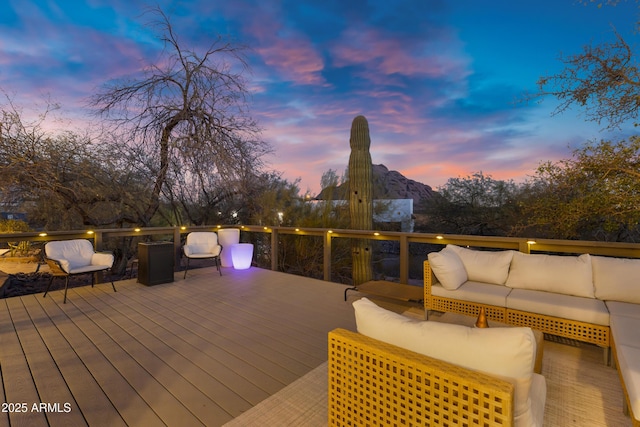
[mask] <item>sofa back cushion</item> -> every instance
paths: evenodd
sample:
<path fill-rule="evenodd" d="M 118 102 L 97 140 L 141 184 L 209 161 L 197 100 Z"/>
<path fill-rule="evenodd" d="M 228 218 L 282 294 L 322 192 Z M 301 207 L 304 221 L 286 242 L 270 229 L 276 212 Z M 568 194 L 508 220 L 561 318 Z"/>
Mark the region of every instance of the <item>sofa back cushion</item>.
<path fill-rule="evenodd" d="M 468 278 L 465 268 L 459 256 L 452 250 L 447 248 L 446 248 L 438 252 L 432 252 L 428 254 L 428 258 L 429 264 L 438 281 L 445 289 L 452 290 L 458 289 Z"/>
<path fill-rule="evenodd" d="M 454 245 L 447 245 L 446 249 L 454 251 L 460 258 L 465 268 L 469 280 L 473 281 L 493 284 L 504 285 L 508 276 L 510 264 L 513 256 L 514 251 L 509 250 L 501 251 L 483 251 L 473 250 Z"/>
<path fill-rule="evenodd" d="M 640 263 L 640 259 L 629 259 L 592 256 L 591 259 L 592 263 L 593 277 L 596 298 L 603 300 L 617 301 L 640 304 Z"/>
<path fill-rule="evenodd" d="M 564 256 L 533 254 L 526 254 L 515 252 L 512 260 L 509 275 L 505 285 L 514 288 L 536 290 L 571 295 L 582 297 L 595 298 L 592 273 L 591 258 L 589 254 L 585 254 L 578 256 Z"/>
<path fill-rule="evenodd" d="M 517 426 L 531 425 L 531 405 L 529 394 L 535 361 L 536 347 L 534 336 L 530 328 L 471 328 L 459 325 L 417 320 L 383 309 L 366 298 L 353 302 L 357 327 L 359 333 L 384 342 L 470 369 L 498 376 L 515 384 L 514 413 Z"/>

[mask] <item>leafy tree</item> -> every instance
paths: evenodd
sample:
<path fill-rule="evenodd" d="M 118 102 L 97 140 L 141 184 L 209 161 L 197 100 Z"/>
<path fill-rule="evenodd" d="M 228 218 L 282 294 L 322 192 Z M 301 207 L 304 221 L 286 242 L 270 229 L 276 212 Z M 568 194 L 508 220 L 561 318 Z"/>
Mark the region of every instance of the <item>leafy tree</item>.
<path fill-rule="evenodd" d="M 529 226 L 536 230 L 539 235 L 556 238 L 599 240 L 612 241 L 637 241 L 640 236 L 638 226 L 640 218 L 640 138 L 634 136 L 627 141 L 591 143 L 582 148 L 575 150 L 572 158 L 543 164 L 538 169 L 536 175 L 531 183 L 528 199 L 523 204 L 524 217 L 528 218 Z"/>
<path fill-rule="evenodd" d="M 447 183 L 438 189 L 439 197 L 434 197 L 428 209 L 429 220 L 427 225 L 428 231 L 476 235 L 509 235 L 517 223 L 517 214 L 518 206 L 516 202 L 519 192 L 519 186 L 512 181 L 495 180 L 489 175 L 485 175 L 480 171 L 466 177 L 450 178 Z"/>
<path fill-rule="evenodd" d="M 151 178 L 152 186 L 139 198 L 143 198 L 147 208 L 139 215 L 143 224 L 148 224 L 160 207 L 163 195 L 186 211 L 187 217 L 197 222 L 205 221 L 202 215 L 189 210 L 203 200 L 209 208 L 218 200 L 220 195 L 211 193 L 212 185 L 232 192 L 246 190 L 240 187 L 246 175 L 260 169 L 262 155 L 269 151 L 268 145 L 260 139 L 258 125 L 249 115 L 246 101 L 248 94 L 244 75 L 247 65 L 243 56 L 243 48 L 217 37 L 203 53 L 185 48 L 179 40 L 167 16 L 158 8 L 153 11 L 159 18 L 156 24 L 162 34 L 158 37 L 166 44 L 164 54 L 157 62 L 146 67 L 142 75 L 110 83 L 91 100 L 102 117 L 111 119 L 122 149 L 130 151 L 131 157 L 140 161 L 138 167 Z"/>

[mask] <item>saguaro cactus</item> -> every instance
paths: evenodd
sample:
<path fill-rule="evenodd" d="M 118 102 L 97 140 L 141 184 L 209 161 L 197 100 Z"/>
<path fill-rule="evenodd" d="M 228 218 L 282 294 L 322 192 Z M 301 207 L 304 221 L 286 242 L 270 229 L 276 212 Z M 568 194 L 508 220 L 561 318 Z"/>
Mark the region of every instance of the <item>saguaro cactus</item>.
<path fill-rule="evenodd" d="M 372 162 L 369 150 L 371 142 L 369 132 L 368 122 L 364 116 L 357 116 L 352 123 L 350 139 L 351 154 L 349 158 L 348 175 L 350 195 L 349 203 L 350 211 L 351 228 L 358 230 L 372 230 L 373 220 Z M 370 240 L 364 239 L 354 239 L 352 243 L 352 255 L 353 269 L 352 274 L 354 287 L 372 279 L 372 258 Z"/>

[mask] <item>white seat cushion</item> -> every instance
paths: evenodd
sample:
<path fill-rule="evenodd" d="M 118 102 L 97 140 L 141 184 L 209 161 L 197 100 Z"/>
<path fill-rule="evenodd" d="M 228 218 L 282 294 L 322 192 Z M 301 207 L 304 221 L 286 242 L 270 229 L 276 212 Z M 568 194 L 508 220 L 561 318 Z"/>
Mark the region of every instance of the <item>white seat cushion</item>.
<path fill-rule="evenodd" d="M 103 265 L 89 265 L 87 266 L 79 267 L 71 269 L 67 272 L 70 274 L 77 274 L 108 270 L 112 267 L 111 266 Z"/>
<path fill-rule="evenodd" d="M 611 315 L 610 322 L 611 332 L 616 346 L 621 345 L 625 345 L 631 347 L 640 348 L 640 319 L 625 316 Z"/>
<path fill-rule="evenodd" d="M 514 252 L 506 285 L 512 288 L 535 290 L 591 298 L 595 297 L 593 282 L 593 276 L 590 255 L 586 254 L 577 257 L 573 256 L 566 256 L 531 254 L 526 254 Z"/>
<path fill-rule="evenodd" d="M 640 304 L 640 281 L 638 278 L 640 275 L 640 259 L 629 259 L 591 256 L 595 294 L 598 299 L 607 300 L 612 300 Z"/>
<path fill-rule="evenodd" d="M 507 297 L 512 290 L 508 287 L 491 284 L 467 281 L 456 290 L 448 290 L 438 284 L 432 286 L 431 294 L 435 296 L 444 297 L 472 302 L 502 307 L 506 307 Z"/>
<path fill-rule="evenodd" d="M 585 322 L 600 325 L 609 326 L 609 313 L 604 302 L 596 299 L 579 297 L 548 292 L 518 289 L 513 289 L 507 298 L 507 308 L 512 309 Z"/>
<path fill-rule="evenodd" d="M 509 250 L 503 251 L 483 251 L 473 250 L 450 244 L 446 248 L 455 252 L 460 258 L 465 268 L 469 281 L 481 282 L 486 283 L 504 285 L 507 278 L 514 251 Z"/>
<path fill-rule="evenodd" d="M 623 378 L 625 387 L 630 401 L 630 406 L 636 420 L 636 423 L 640 421 L 640 348 L 621 345 L 616 345 L 616 351 L 619 370 Z"/>
<path fill-rule="evenodd" d="M 640 304 L 627 303 L 623 302 L 615 301 L 605 301 L 607 308 L 611 315 L 617 315 L 631 317 L 635 318 L 640 319 Z"/>
<path fill-rule="evenodd" d="M 446 248 L 441 251 L 428 253 L 429 264 L 438 281 L 445 289 L 454 290 L 458 289 L 462 284 L 468 280 L 465 268 L 459 256 L 453 251 L 450 249 Z"/>
<path fill-rule="evenodd" d="M 516 426 L 534 426 L 530 391 L 536 354 L 536 342 L 531 328 L 471 328 L 459 325 L 415 320 L 384 309 L 365 298 L 353 302 L 358 332 L 375 339 L 470 369 L 498 376 L 515 384 L 514 417 Z M 540 398 L 540 394 L 532 397 Z"/>

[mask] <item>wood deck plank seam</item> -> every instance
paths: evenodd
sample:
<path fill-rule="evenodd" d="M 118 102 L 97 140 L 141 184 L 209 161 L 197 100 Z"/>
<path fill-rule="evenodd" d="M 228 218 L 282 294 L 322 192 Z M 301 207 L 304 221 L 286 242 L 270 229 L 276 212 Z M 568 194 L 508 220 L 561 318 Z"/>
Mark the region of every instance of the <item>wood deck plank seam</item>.
<path fill-rule="evenodd" d="M 132 384 L 123 376 L 109 359 L 84 332 L 76 323 L 72 314 L 84 316 L 73 304 L 68 307 L 48 298 L 38 299 L 45 311 L 53 319 L 52 312 L 54 311 L 67 317 L 67 321 L 59 320 L 56 324 L 63 335 L 80 359 L 91 373 L 104 395 L 112 404 L 127 425 L 134 425 L 141 423 L 152 425 L 163 424 L 159 416 L 153 409 L 136 391 Z"/>
<path fill-rule="evenodd" d="M 121 308 L 120 301 L 112 301 L 116 304 L 111 305 L 99 297 L 91 299 L 100 303 L 92 303 L 95 308 L 105 315 L 134 338 L 151 353 L 157 356 L 179 376 L 183 378 L 197 389 L 219 408 L 225 412 L 224 414 L 218 413 L 218 420 L 226 416 L 231 417 L 231 413 L 239 407 L 243 410 L 249 409 L 252 405 L 217 379 L 201 368 L 192 363 L 188 358 L 174 350 L 148 329 L 142 326 L 144 318 L 140 312 L 134 311 L 128 315 Z M 197 398 L 192 397 L 184 397 L 189 400 L 189 404 L 197 404 Z M 234 409 L 225 408 L 224 402 L 234 401 L 232 405 Z M 138 314 L 138 322 L 128 316 L 131 314 Z M 120 316 L 109 316 L 109 313 L 119 313 Z M 173 367 L 178 365 L 180 369 Z M 132 353 L 133 358 L 137 357 Z"/>
<path fill-rule="evenodd" d="M 158 382 L 136 363 L 132 364 L 125 351 L 95 324 L 77 305 L 77 300 L 69 299 L 63 307 L 59 306 L 57 300 L 53 304 L 72 318 L 71 322 L 96 349 L 87 356 L 92 356 L 96 354 L 102 355 L 112 366 L 119 377 L 132 388 L 126 393 L 127 399 L 121 400 L 117 406 L 120 412 L 122 407 L 127 407 L 132 404 L 131 399 L 139 398 L 129 415 L 139 415 L 141 406 L 145 406 L 151 410 L 157 418 L 151 425 L 160 423 L 165 424 L 179 421 L 183 417 L 184 424 L 191 424 L 192 418 L 190 413 L 180 404 L 171 405 L 172 402 L 167 400 L 163 393 L 164 389 Z M 115 390 L 115 394 L 110 392 L 109 397 L 112 401 L 120 391 Z M 136 425 L 139 421 L 132 422 L 127 421 L 128 424 Z M 78 295 L 79 288 L 75 288 L 74 294 Z M 158 400 L 159 395 L 164 400 Z"/>
<path fill-rule="evenodd" d="M 127 378 L 131 378 L 135 384 L 139 384 L 139 389 L 146 388 L 151 384 L 154 394 L 147 393 L 147 399 L 157 399 L 165 404 L 174 401 L 180 404 L 171 411 L 164 410 L 165 422 L 172 424 L 180 421 L 184 425 L 208 425 L 216 419 L 220 419 L 228 414 L 207 398 L 157 355 L 151 352 L 118 323 L 123 318 L 119 317 L 113 318 L 108 316 L 92 303 L 88 302 L 81 294 L 73 302 L 85 312 L 96 312 L 90 319 L 94 325 L 101 330 L 105 339 L 105 347 L 120 359 L 121 366 L 128 374 Z M 121 350 L 116 352 L 116 346 Z M 94 310 L 87 310 L 90 306 Z"/>

